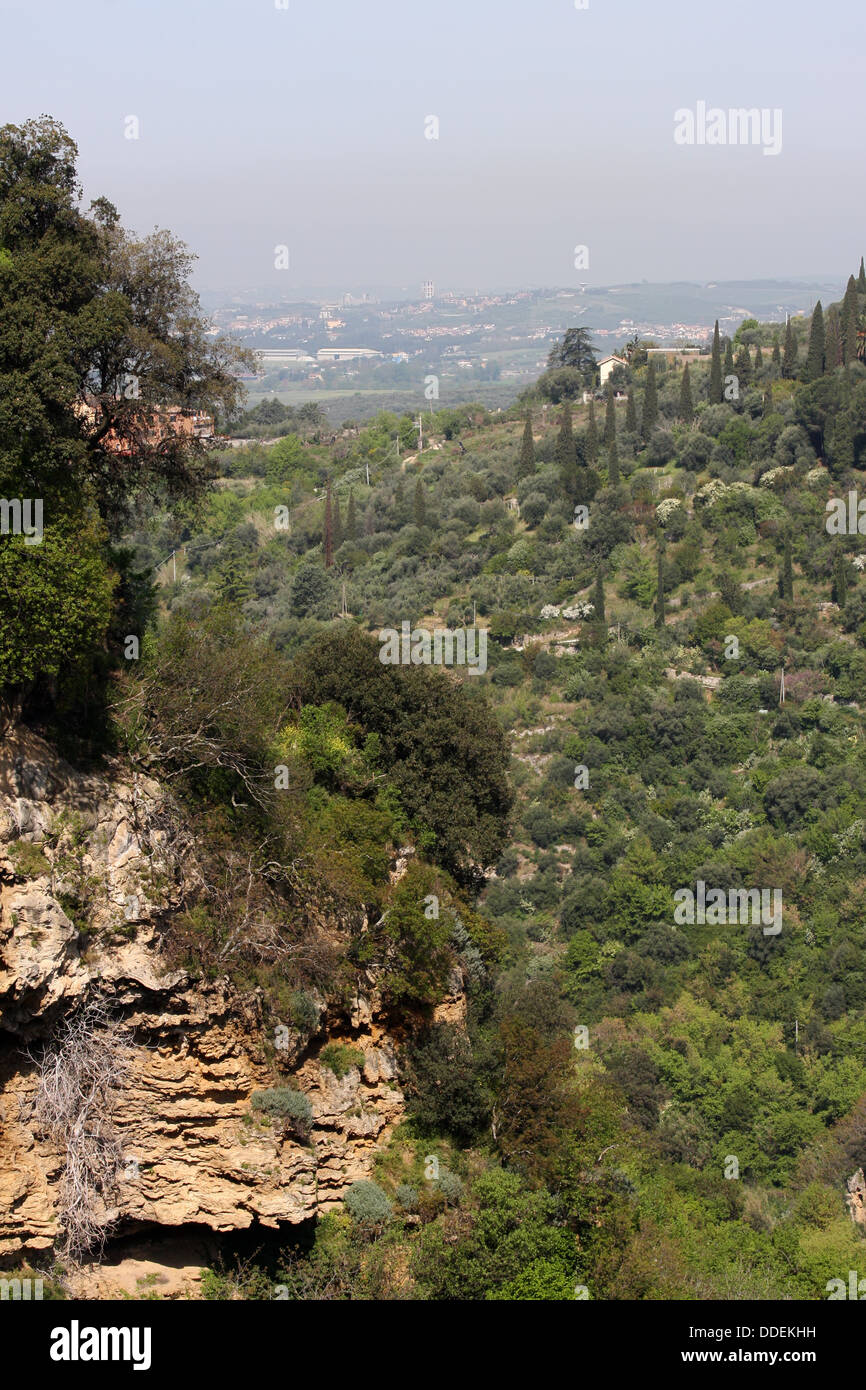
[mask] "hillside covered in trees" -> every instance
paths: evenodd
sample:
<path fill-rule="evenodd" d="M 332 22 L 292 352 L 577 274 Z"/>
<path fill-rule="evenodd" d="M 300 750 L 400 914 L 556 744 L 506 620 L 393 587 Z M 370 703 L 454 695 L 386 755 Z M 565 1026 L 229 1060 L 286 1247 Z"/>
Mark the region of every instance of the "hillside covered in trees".
<path fill-rule="evenodd" d="M 0 494 L 43 501 L 44 533 L 0 538 L 0 723 L 33 728 L 81 767 L 112 757 L 169 785 L 211 871 L 198 896 L 162 924 L 166 957 L 206 981 L 226 971 L 239 991 L 261 990 L 270 1026 L 290 1016 L 301 1032 L 313 996 L 347 1008 L 360 979 L 374 979 L 396 1038 L 407 1115 L 345 1202 L 261 1264 L 213 1272 L 211 1296 L 270 1297 L 274 1279 L 295 1299 L 560 1300 L 821 1299 L 863 1261 L 866 1226 L 855 1175 L 866 1165 L 866 741 L 866 506 L 866 275 L 863 265 L 809 321 L 746 322 L 704 356 L 668 360 L 634 341 L 601 392 L 588 329 L 569 332 L 536 385 L 510 410 L 493 414 L 474 404 L 427 414 L 421 451 L 412 419 L 385 414 L 333 437 L 314 412 L 257 407 L 253 443 L 231 448 L 226 431 L 241 415 L 237 348 L 207 335 L 187 283 L 188 253 L 166 234 L 135 240 L 104 200 L 79 210 L 73 144 L 54 122 L 0 131 Z M 402 626 L 485 632 L 485 670 L 382 663 L 380 633 Z M 709 909 L 688 921 L 677 905 L 706 891 L 769 894 L 779 915 L 733 920 Z M 217 446 L 153 427 L 168 406 L 216 416 Z M 284 1119 L 304 1117 L 277 1055 L 272 1059 Z M 467 1003 L 460 1019 L 433 1018 L 456 979 Z"/>

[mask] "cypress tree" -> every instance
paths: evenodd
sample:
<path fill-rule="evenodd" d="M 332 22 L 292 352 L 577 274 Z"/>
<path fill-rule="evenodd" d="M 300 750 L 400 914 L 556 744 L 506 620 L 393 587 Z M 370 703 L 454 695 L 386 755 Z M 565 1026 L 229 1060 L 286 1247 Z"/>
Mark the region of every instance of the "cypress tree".
<path fill-rule="evenodd" d="M 786 326 L 785 343 L 782 364 L 782 376 L 789 379 L 795 375 L 798 355 L 796 338 L 792 322 L 789 317 Z"/>
<path fill-rule="evenodd" d="M 588 421 L 585 442 L 585 450 L 587 462 L 590 466 L 597 462 L 599 445 L 593 400 L 591 398 L 589 405 Z"/>
<path fill-rule="evenodd" d="M 724 374 L 726 377 L 734 374 L 734 362 L 732 344 L 730 338 L 726 338 L 725 354 L 724 359 Z"/>
<path fill-rule="evenodd" d="M 614 395 L 612 386 L 608 380 L 606 391 L 605 423 L 604 427 L 603 442 L 607 447 L 616 441 L 616 429 Z"/>
<path fill-rule="evenodd" d="M 772 353 L 772 364 L 781 367 L 781 356 L 779 338 L 777 333 L 774 337 L 774 341 Z"/>
<path fill-rule="evenodd" d="M 844 610 L 847 603 L 848 579 L 846 561 L 841 549 L 837 548 L 834 563 L 832 586 L 832 600 L 838 604 L 839 608 Z"/>
<path fill-rule="evenodd" d="M 424 527 L 426 522 L 426 510 L 424 490 L 421 478 L 419 477 L 416 482 L 414 493 L 413 514 L 414 512 L 414 524 L 420 528 Z"/>
<path fill-rule="evenodd" d="M 633 386 L 628 387 L 626 410 L 626 430 L 630 433 L 637 434 L 637 418 Z"/>
<path fill-rule="evenodd" d="M 839 311 L 835 305 L 831 305 L 827 313 L 826 324 L 825 374 L 832 373 L 842 363 L 842 343 L 839 316 Z"/>
<path fill-rule="evenodd" d="M 720 404 L 723 399 L 723 392 L 721 354 L 719 328 L 719 323 L 716 319 L 713 338 L 709 386 L 709 404 Z"/>
<path fill-rule="evenodd" d="M 779 579 L 779 594 L 782 599 L 789 602 L 793 601 L 793 585 L 792 550 L 790 532 L 786 532 L 784 544 L 782 568 Z"/>
<path fill-rule="evenodd" d="M 338 550 L 343 542 L 344 535 L 338 494 L 334 493 L 333 524 L 333 547 L 335 551 Z"/>
<path fill-rule="evenodd" d="M 738 352 L 734 366 L 734 370 L 738 380 L 739 388 L 747 387 L 752 377 L 752 364 L 748 349 L 745 345 L 742 345 Z"/>
<path fill-rule="evenodd" d="M 573 432 L 571 406 L 567 400 L 563 406 L 559 435 L 557 440 L 555 457 L 559 469 L 561 484 L 565 497 L 569 500 L 573 499 L 576 483 L 577 461 Z"/>
<path fill-rule="evenodd" d="M 757 344 L 754 362 L 754 369 L 756 374 L 763 369 L 763 355 L 761 345 Z"/>
<path fill-rule="evenodd" d="M 690 382 L 689 364 L 686 364 L 682 375 L 680 392 L 679 413 L 684 422 L 691 424 L 694 417 L 694 407 Z"/>
<path fill-rule="evenodd" d="M 346 535 L 348 540 L 352 543 L 356 542 L 357 538 L 357 523 L 355 503 L 352 491 L 350 489 L 346 527 Z"/>
<path fill-rule="evenodd" d="M 328 476 L 326 486 L 326 496 L 324 526 L 324 551 L 325 567 L 329 569 L 333 564 L 333 520 L 331 482 L 330 476 Z"/>
<path fill-rule="evenodd" d="M 810 330 L 808 350 L 804 374 L 804 381 L 813 381 L 824 375 L 825 351 L 825 331 L 822 304 L 818 299 L 812 316 Z"/>
<path fill-rule="evenodd" d="M 648 442 L 658 418 L 658 409 L 656 376 L 654 363 L 652 361 L 648 364 L 644 397 L 642 423 L 642 434 L 644 441 Z"/>
<path fill-rule="evenodd" d="M 608 448 L 608 486 L 613 487 L 618 486 L 620 481 L 620 476 L 618 454 L 616 440 L 614 439 L 610 444 Z"/>
<path fill-rule="evenodd" d="M 518 481 L 531 476 L 535 473 L 535 454 L 532 430 L 531 415 L 527 413 L 522 439 L 517 475 Z"/>
<path fill-rule="evenodd" d="M 864 265 L 864 259 L 861 255 L 861 260 L 860 264 L 858 282 L 857 288 L 859 293 L 866 294 L 866 265 Z"/>
<path fill-rule="evenodd" d="M 857 353 L 858 295 L 856 282 L 853 274 L 848 280 L 842 306 L 841 325 L 843 360 L 846 365 L 855 360 Z"/>
<path fill-rule="evenodd" d="M 595 584 L 593 595 L 594 616 L 596 621 L 600 623 L 604 623 L 606 618 L 605 605 L 605 597 L 602 572 L 600 565 L 596 572 Z"/>
<path fill-rule="evenodd" d="M 665 625 L 665 601 L 664 578 L 664 549 L 661 542 L 658 546 L 657 569 L 657 591 L 655 605 L 655 628 L 662 629 Z"/>

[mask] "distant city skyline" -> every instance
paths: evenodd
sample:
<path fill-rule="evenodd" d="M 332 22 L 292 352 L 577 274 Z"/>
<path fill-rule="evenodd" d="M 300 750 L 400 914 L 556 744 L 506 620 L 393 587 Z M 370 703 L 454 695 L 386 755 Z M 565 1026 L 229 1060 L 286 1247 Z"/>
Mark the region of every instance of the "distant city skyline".
<path fill-rule="evenodd" d="M 544 8 L 511 0 L 440 0 L 434 9 L 381 0 L 362 8 L 348 0 L 285 0 L 152 1 L 144 10 L 120 0 L 81 0 L 77 6 L 9 0 L 4 5 L 4 119 L 18 123 L 44 112 L 62 121 L 78 144 L 86 198 L 104 195 L 117 205 L 125 224 L 144 234 L 157 223 L 183 238 L 199 256 L 194 283 L 204 292 L 249 293 L 270 285 L 275 296 L 299 296 L 317 284 L 358 290 L 375 285 L 499 288 L 797 277 L 834 280 L 858 263 L 866 239 L 866 192 L 859 174 L 861 56 L 866 48 L 866 10 L 854 0 L 825 0 L 819 11 L 805 0 L 730 0 L 721 10 L 679 0 L 648 6 L 633 0 L 548 1 Z"/>

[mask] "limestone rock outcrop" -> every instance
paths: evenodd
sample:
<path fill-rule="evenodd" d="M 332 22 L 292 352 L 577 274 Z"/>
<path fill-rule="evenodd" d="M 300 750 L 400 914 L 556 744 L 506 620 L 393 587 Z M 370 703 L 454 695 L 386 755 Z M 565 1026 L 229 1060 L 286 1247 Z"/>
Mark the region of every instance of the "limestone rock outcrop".
<path fill-rule="evenodd" d="M 123 1022 L 132 1040 L 128 1076 L 116 1096 L 112 1118 L 122 1150 L 122 1166 L 108 1212 L 119 1231 L 197 1225 L 219 1232 L 303 1222 L 339 1203 L 349 1184 L 371 1174 L 373 1159 L 404 1111 L 393 1039 L 387 1035 L 373 989 L 340 1017 L 315 1000 L 318 1021 L 310 1038 L 293 1039 L 275 1071 L 259 990 L 240 995 L 226 978 L 203 982 L 167 965 L 162 946 L 166 926 L 195 890 L 198 872 L 194 846 L 168 791 L 155 780 L 135 775 L 119 761 L 92 773 L 73 770 L 41 739 L 21 729 L 8 732 L 0 748 L 0 1259 L 7 1263 L 49 1249 L 59 1237 L 58 1198 L 66 1156 L 49 1137 L 36 1131 L 28 1116 L 37 1081 L 34 1058 L 67 1016 L 97 994 Z M 253 1092 L 284 1083 L 289 1069 L 293 1085 L 307 1093 L 314 1113 L 310 1142 L 299 1142 L 284 1125 L 251 1107 Z M 364 1058 L 340 1079 L 316 1058 L 323 1045 L 338 1036 Z"/>

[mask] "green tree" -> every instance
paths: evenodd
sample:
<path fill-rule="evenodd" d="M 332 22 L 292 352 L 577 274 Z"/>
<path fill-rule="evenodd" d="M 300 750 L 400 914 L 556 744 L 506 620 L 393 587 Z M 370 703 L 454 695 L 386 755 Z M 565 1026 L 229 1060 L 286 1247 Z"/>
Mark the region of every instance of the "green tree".
<path fill-rule="evenodd" d="M 600 623 L 604 622 L 606 617 L 605 600 L 605 595 L 602 570 L 599 565 L 596 574 L 593 595 L 594 616 L 596 621 Z"/>
<path fill-rule="evenodd" d="M 843 353 L 839 311 L 835 305 L 831 305 L 826 315 L 826 338 L 825 371 L 830 374 L 841 364 Z"/>
<path fill-rule="evenodd" d="M 665 596 L 664 573 L 664 546 L 659 543 L 657 558 L 657 575 L 654 624 L 657 629 L 663 629 L 665 625 Z"/>
<path fill-rule="evenodd" d="M 614 439 L 610 444 L 608 449 L 607 472 L 607 481 L 609 487 L 615 487 L 619 485 L 620 479 L 619 461 L 616 440 Z"/>
<path fill-rule="evenodd" d="M 625 418 L 626 426 L 626 430 L 631 434 L 636 435 L 638 427 L 635 400 L 633 387 L 630 384 L 627 394 L 626 414 Z"/>
<path fill-rule="evenodd" d="M 605 409 L 605 420 L 603 436 L 603 443 L 608 447 L 616 441 L 616 428 L 614 394 L 613 388 L 609 380 L 605 389 L 606 404 Z"/>
<path fill-rule="evenodd" d="M 728 377 L 734 374 L 734 360 L 733 356 L 732 343 L 730 338 L 725 338 L 725 347 L 723 371 L 724 376 Z"/>
<path fill-rule="evenodd" d="M 596 369 L 596 356 L 591 344 L 591 329 L 581 326 L 568 330 L 562 339 L 557 341 L 550 350 L 547 363 L 548 369 L 565 368 L 573 368 L 581 373 L 585 384 L 589 387 L 594 382 Z"/>
<path fill-rule="evenodd" d="M 858 293 L 856 281 L 853 275 L 848 280 L 842 306 L 841 317 L 841 329 L 843 352 L 843 360 L 846 365 L 854 361 L 857 355 L 857 332 L 859 313 Z"/>
<path fill-rule="evenodd" d="M 804 381 L 815 381 L 824 374 L 825 358 L 825 329 L 823 311 L 821 301 L 817 300 L 811 320 L 808 350 L 803 376 Z"/>
<path fill-rule="evenodd" d="M 416 481 L 414 492 L 413 507 L 414 524 L 421 529 L 426 525 L 426 508 L 424 488 L 420 476 Z"/>
<path fill-rule="evenodd" d="M 343 542 L 344 536 L 343 526 L 339 502 L 339 497 L 335 492 L 333 502 L 334 502 L 333 519 L 333 546 L 335 551 L 339 549 Z"/>
<path fill-rule="evenodd" d="M 848 567 L 846 558 L 840 548 L 836 547 L 832 581 L 832 599 L 842 610 L 846 609 L 848 592 Z"/>
<path fill-rule="evenodd" d="M 737 377 L 740 390 L 749 385 L 752 375 L 752 364 L 748 348 L 744 343 L 739 349 L 734 364 L 734 370 Z"/>
<path fill-rule="evenodd" d="M 654 364 L 651 360 L 646 370 L 646 377 L 642 418 L 642 438 L 645 443 L 648 443 L 658 418 L 658 408 L 656 374 Z"/>
<path fill-rule="evenodd" d="M 588 420 L 585 438 L 585 451 L 587 463 L 591 468 L 598 460 L 599 446 L 598 433 L 593 400 L 590 399 L 588 410 Z"/>
<path fill-rule="evenodd" d="M 685 423 L 691 424 L 694 418 L 694 407 L 691 389 L 689 367 L 686 363 L 682 376 L 680 392 L 679 413 Z"/>
<path fill-rule="evenodd" d="M 864 258 L 861 256 L 858 280 L 858 292 L 866 295 L 866 266 L 864 266 Z"/>
<path fill-rule="evenodd" d="M 716 319 L 714 329 L 709 380 L 709 404 L 722 404 L 723 396 L 722 366 L 719 324 Z"/>
<path fill-rule="evenodd" d="M 789 316 L 786 325 L 784 348 L 782 363 L 782 376 L 787 379 L 791 379 L 796 375 L 798 351 L 797 339 L 792 320 Z"/>
<path fill-rule="evenodd" d="M 535 452 L 533 439 L 531 415 L 527 413 L 523 432 L 517 472 L 518 481 L 534 475 L 535 471 Z"/>
<path fill-rule="evenodd" d="M 556 462 L 559 469 L 561 484 L 565 497 L 570 500 L 574 493 L 577 462 L 573 430 L 571 407 L 569 402 L 565 401 L 560 418 L 560 428 L 556 446 Z"/>
<path fill-rule="evenodd" d="M 330 568 L 333 564 L 334 536 L 331 480 L 329 475 L 326 482 L 326 493 L 323 532 L 323 546 L 325 567 Z"/>
<path fill-rule="evenodd" d="M 781 367 L 781 353 L 780 348 L 779 335 L 775 333 L 773 343 L 772 358 L 771 358 L 773 365 Z"/>
<path fill-rule="evenodd" d="M 346 539 L 353 544 L 357 541 L 357 522 L 355 502 L 352 491 L 350 489 L 347 513 L 346 528 Z"/>
<path fill-rule="evenodd" d="M 793 602 L 793 585 L 792 548 L 790 532 L 786 532 L 784 542 L 782 566 L 779 581 L 779 594 L 784 601 Z"/>

